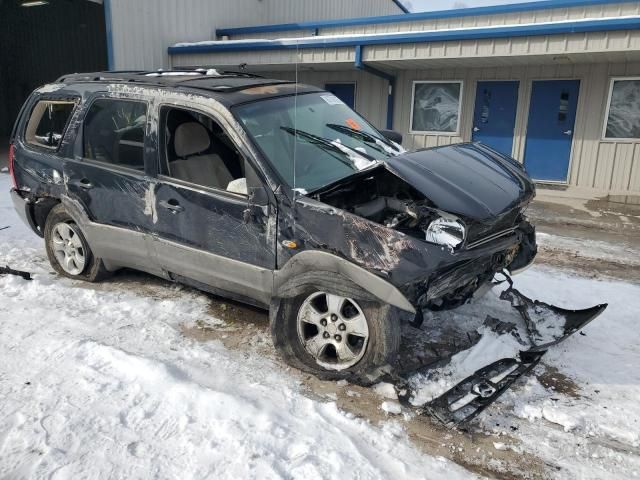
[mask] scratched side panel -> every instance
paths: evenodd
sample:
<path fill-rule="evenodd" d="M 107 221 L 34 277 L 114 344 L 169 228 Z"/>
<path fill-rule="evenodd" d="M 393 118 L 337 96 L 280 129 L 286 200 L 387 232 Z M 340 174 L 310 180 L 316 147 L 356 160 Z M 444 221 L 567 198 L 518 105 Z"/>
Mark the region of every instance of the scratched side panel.
<path fill-rule="evenodd" d="M 342 257 L 386 279 L 398 287 L 415 278 L 425 278 L 435 269 L 442 266 L 444 261 L 450 261 L 451 257 L 441 252 L 439 247 L 429 245 L 402 233 L 375 223 L 340 209 L 329 206 L 306 197 L 301 197 L 297 202 L 295 209 L 281 209 L 279 232 L 282 240 L 295 239 L 300 245 L 299 250 L 320 250 Z M 278 261 L 280 268 L 297 252 L 280 247 Z"/>

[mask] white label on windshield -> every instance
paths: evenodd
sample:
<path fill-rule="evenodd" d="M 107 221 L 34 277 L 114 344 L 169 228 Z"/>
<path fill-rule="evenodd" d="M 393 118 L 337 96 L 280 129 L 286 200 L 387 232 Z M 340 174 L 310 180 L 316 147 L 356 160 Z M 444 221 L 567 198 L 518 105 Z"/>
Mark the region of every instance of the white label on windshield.
<path fill-rule="evenodd" d="M 339 105 L 343 103 L 339 98 L 334 95 L 330 94 L 324 94 L 326 95 L 321 95 L 321 98 L 327 103 L 331 105 Z"/>

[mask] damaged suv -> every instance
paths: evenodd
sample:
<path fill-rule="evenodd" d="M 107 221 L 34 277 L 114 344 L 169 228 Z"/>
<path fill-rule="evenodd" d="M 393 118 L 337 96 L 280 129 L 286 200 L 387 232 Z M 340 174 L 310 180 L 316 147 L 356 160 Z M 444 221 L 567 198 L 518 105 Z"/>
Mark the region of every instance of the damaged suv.
<path fill-rule="evenodd" d="M 122 267 L 131 268 L 269 309 L 274 343 L 290 364 L 323 377 L 375 379 L 396 359 L 400 345 L 400 312 L 407 312 L 419 325 L 422 312 L 456 308 L 489 288 L 496 272 L 514 273 L 530 265 L 536 254 L 535 232 L 522 213 L 534 196 L 534 185 L 518 162 L 480 144 L 463 144 L 405 152 L 395 132 L 381 132 L 331 94 L 311 86 L 210 69 L 162 72 L 108 72 L 70 75 L 35 91 L 24 105 L 11 135 L 10 158 L 14 204 L 24 219 L 45 241 L 49 260 L 59 275 L 93 282 Z"/>

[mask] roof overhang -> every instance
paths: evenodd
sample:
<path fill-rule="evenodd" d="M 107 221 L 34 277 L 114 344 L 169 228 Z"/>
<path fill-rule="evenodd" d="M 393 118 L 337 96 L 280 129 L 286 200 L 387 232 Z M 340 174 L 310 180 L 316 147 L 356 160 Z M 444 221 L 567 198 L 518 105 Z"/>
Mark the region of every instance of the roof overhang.
<path fill-rule="evenodd" d="M 167 52 L 171 55 L 209 53 L 220 53 L 277 50 L 296 50 L 336 48 L 381 45 L 397 45 L 414 43 L 459 41 L 491 39 L 548 36 L 553 35 L 640 29 L 640 16 L 562 21 L 532 24 L 482 27 L 376 34 L 343 35 L 254 40 L 209 41 L 192 43 L 180 43 L 169 47 Z"/>

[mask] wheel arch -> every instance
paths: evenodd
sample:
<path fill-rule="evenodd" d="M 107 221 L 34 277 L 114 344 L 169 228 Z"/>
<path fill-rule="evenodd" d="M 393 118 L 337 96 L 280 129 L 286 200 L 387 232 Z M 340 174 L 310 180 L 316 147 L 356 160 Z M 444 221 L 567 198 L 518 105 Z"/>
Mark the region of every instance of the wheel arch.
<path fill-rule="evenodd" d="M 39 197 L 33 205 L 31 212 L 33 223 L 36 227 L 35 231 L 39 236 L 44 237 L 44 229 L 47 218 L 53 208 L 61 202 L 58 198 L 50 197 Z"/>
<path fill-rule="evenodd" d="M 386 280 L 345 259 L 330 253 L 314 250 L 308 250 L 299 253 L 287 261 L 283 268 L 274 272 L 274 278 L 273 297 L 287 296 L 288 282 L 295 277 L 311 271 L 317 271 L 340 275 L 347 278 L 367 292 L 383 302 L 394 306 L 402 310 L 415 314 L 415 308 L 403 294 L 396 287 Z"/>

